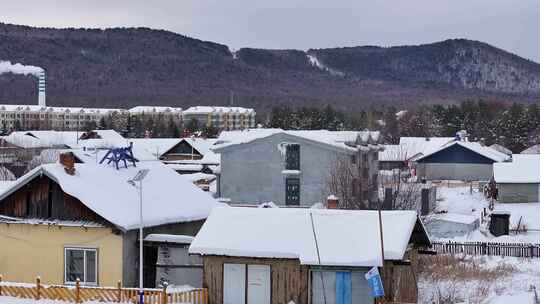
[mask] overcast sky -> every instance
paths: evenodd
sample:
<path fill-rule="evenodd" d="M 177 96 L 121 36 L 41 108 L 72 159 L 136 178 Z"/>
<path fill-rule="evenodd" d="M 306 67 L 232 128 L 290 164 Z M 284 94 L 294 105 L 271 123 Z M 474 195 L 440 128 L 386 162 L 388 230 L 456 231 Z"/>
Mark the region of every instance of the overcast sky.
<path fill-rule="evenodd" d="M 0 22 L 57 27 L 96 27 L 141 26 L 169 30 L 197 38 L 226 44 L 233 49 L 246 47 L 303 49 L 363 45 L 380 45 L 384 46 L 427 43 L 452 38 L 466 38 L 484 41 L 540 63 L 540 0 L 264 0 L 89 0 L 85 1 L 71 0 L 0 0 Z"/>

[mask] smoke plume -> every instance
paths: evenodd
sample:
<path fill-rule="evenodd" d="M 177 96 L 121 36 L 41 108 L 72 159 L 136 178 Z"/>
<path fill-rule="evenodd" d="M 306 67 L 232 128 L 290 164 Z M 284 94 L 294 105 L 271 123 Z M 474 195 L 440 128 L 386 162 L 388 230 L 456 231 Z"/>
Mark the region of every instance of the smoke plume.
<path fill-rule="evenodd" d="M 9 61 L 0 61 L 0 74 L 7 73 L 19 74 L 39 76 L 39 73 L 44 72 L 43 68 L 35 66 L 28 66 L 18 63 L 13 64 Z"/>

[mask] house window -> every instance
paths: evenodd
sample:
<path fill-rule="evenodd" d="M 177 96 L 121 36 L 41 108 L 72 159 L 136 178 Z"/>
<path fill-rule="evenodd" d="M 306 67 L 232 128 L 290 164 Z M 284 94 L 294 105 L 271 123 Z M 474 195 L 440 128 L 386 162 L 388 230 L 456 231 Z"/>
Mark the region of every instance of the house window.
<path fill-rule="evenodd" d="M 64 269 L 65 273 L 65 283 L 70 284 L 76 283 L 78 278 L 82 284 L 87 285 L 97 285 L 97 270 L 98 264 L 97 249 L 87 248 L 65 248 L 65 257 L 64 259 L 65 265 Z"/>
<path fill-rule="evenodd" d="M 286 205 L 299 205 L 300 203 L 300 179 L 298 178 L 286 178 Z"/>
<path fill-rule="evenodd" d="M 286 170 L 300 170 L 300 145 L 298 144 L 288 144 L 286 147 Z"/>

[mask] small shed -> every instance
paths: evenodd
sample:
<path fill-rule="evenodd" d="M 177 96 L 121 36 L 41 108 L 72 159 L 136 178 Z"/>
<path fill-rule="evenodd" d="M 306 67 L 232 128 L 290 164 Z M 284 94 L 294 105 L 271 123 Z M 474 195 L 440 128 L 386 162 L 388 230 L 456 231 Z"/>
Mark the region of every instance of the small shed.
<path fill-rule="evenodd" d="M 257 208 L 221 206 L 215 208 L 190 246 L 189 253 L 203 255 L 203 286 L 209 289 L 209 304 L 233 303 L 238 304 L 273 304 L 293 302 L 297 304 L 324 303 L 323 293 L 328 303 L 374 303 L 368 284 L 364 276 L 370 268 L 382 266 L 378 215 L 377 211 L 282 208 Z M 417 291 L 413 267 L 407 262 L 417 246 L 430 246 L 429 238 L 415 211 L 382 211 L 385 265 L 382 272 L 387 301 L 417 302 Z"/>
<path fill-rule="evenodd" d="M 440 214 L 436 214 L 425 219 L 425 224 L 430 236 L 438 238 L 452 238 L 466 235 L 479 228 L 480 222 L 477 216 L 452 213 L 444 213 Z"/>
<path fill-rule="evenodd" d="M 416 160 L 417 164 L 417 173 L 419 177 L 429 180 L 452 180 L 475 181 L 489 180 L 493 175 L 493 164 L 499 162 L 507 161 L 511 158 L 507 155 L 475 142 L 461 141 L 457 140 L 436 149 L 424 155 Z"/>

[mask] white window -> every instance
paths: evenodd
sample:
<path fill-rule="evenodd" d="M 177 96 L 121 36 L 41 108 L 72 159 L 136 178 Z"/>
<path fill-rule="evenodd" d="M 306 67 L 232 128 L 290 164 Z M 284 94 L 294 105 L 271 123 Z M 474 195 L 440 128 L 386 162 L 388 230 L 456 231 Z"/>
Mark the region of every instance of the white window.
<path fill-rule="evenodd" d="M 65 255 L 64 259 L 65 263 L 64 269 L 65 275 L 65 284 L 74 284 L 78 278 L 83 285 L 98 285 L 98 260 L 97 249 L 93 248 L 73 248 L 65 248 Z"/>

